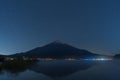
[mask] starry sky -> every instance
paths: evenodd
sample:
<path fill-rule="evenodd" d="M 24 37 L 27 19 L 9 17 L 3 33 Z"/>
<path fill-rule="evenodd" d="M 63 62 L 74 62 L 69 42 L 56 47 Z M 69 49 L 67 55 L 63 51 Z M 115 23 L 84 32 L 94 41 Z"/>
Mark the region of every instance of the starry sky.
<path fill-rule="evenodd" d="M 116 54 L 120 52 L 120 1 L 118 0 L 0 0 L 0 54 L 10 54 L 27 51 L 36 47 L 41 46 L 42 46 L 56 40 L 60 40 L 61 41 L 72 45 L 81 49 L 85 49 L 95 53 L 102 54 L 108 54 L 112 55 Z"/>

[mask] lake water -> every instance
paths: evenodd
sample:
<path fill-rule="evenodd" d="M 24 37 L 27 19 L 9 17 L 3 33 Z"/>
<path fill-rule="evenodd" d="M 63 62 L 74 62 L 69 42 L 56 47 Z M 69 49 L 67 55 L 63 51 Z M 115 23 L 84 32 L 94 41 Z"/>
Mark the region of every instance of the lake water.
<path fill-rule="evenodd" d="M 27 65 L 29 66 L 24 65 L 22 66 L 18 66 L 14 65 L 11 67 L 1 68 L 0 73 L 0 80 L 120 80 L 120 62 L 119 60 L 105 61 L 81 61 L 77 60 L 73 61 L 57 60 L 58 61 L 46 61 L 36 62 L 32 64 Z"/>

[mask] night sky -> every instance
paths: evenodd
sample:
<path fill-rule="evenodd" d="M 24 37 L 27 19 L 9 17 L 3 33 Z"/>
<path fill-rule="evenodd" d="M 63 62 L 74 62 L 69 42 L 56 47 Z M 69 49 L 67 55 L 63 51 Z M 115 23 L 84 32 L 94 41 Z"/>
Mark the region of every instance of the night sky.
<path fill-rule="evenodd" d="M 61 41 L 72 45 L 81 49 L 85 49 L 95 53 L 104 54 L 112 54 L 112 55 L 120 52 L 120 1 L 118 0 L 0 0 L 0 54 L 12 54 L 14 53 L 27 51 L 33 48 L 40 46 L 42 46 L 56 40 L 60 40 Z"/>

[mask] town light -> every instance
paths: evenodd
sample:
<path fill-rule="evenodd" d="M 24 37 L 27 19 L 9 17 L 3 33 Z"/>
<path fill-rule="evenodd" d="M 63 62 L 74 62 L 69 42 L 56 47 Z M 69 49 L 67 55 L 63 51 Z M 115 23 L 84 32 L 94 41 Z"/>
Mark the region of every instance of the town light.
<path fill-rule="evenodd" d="M 86 58 L 82 60 L 94 61 L 105 61 L 112 60 L 112 58 Z"/>

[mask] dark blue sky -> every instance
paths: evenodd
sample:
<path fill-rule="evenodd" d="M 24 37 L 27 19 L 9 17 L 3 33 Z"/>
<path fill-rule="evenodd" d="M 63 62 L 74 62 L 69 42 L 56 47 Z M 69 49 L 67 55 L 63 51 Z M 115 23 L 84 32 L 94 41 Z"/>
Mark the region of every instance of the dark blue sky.
<path fill-rule="evenodd" d="M 120 1 L 118 0 L 0 0 L 0 54 L 12 54 L 18 52 L 23 52 L 39 46 L 41 46 L 53 41 L 58 40 L 62 41 L 69 44 L 73 45 L 79 48 L 86 49 L 96 53 L 105 54 L 114 54 L 119 52 L 120 50 Z"/>

